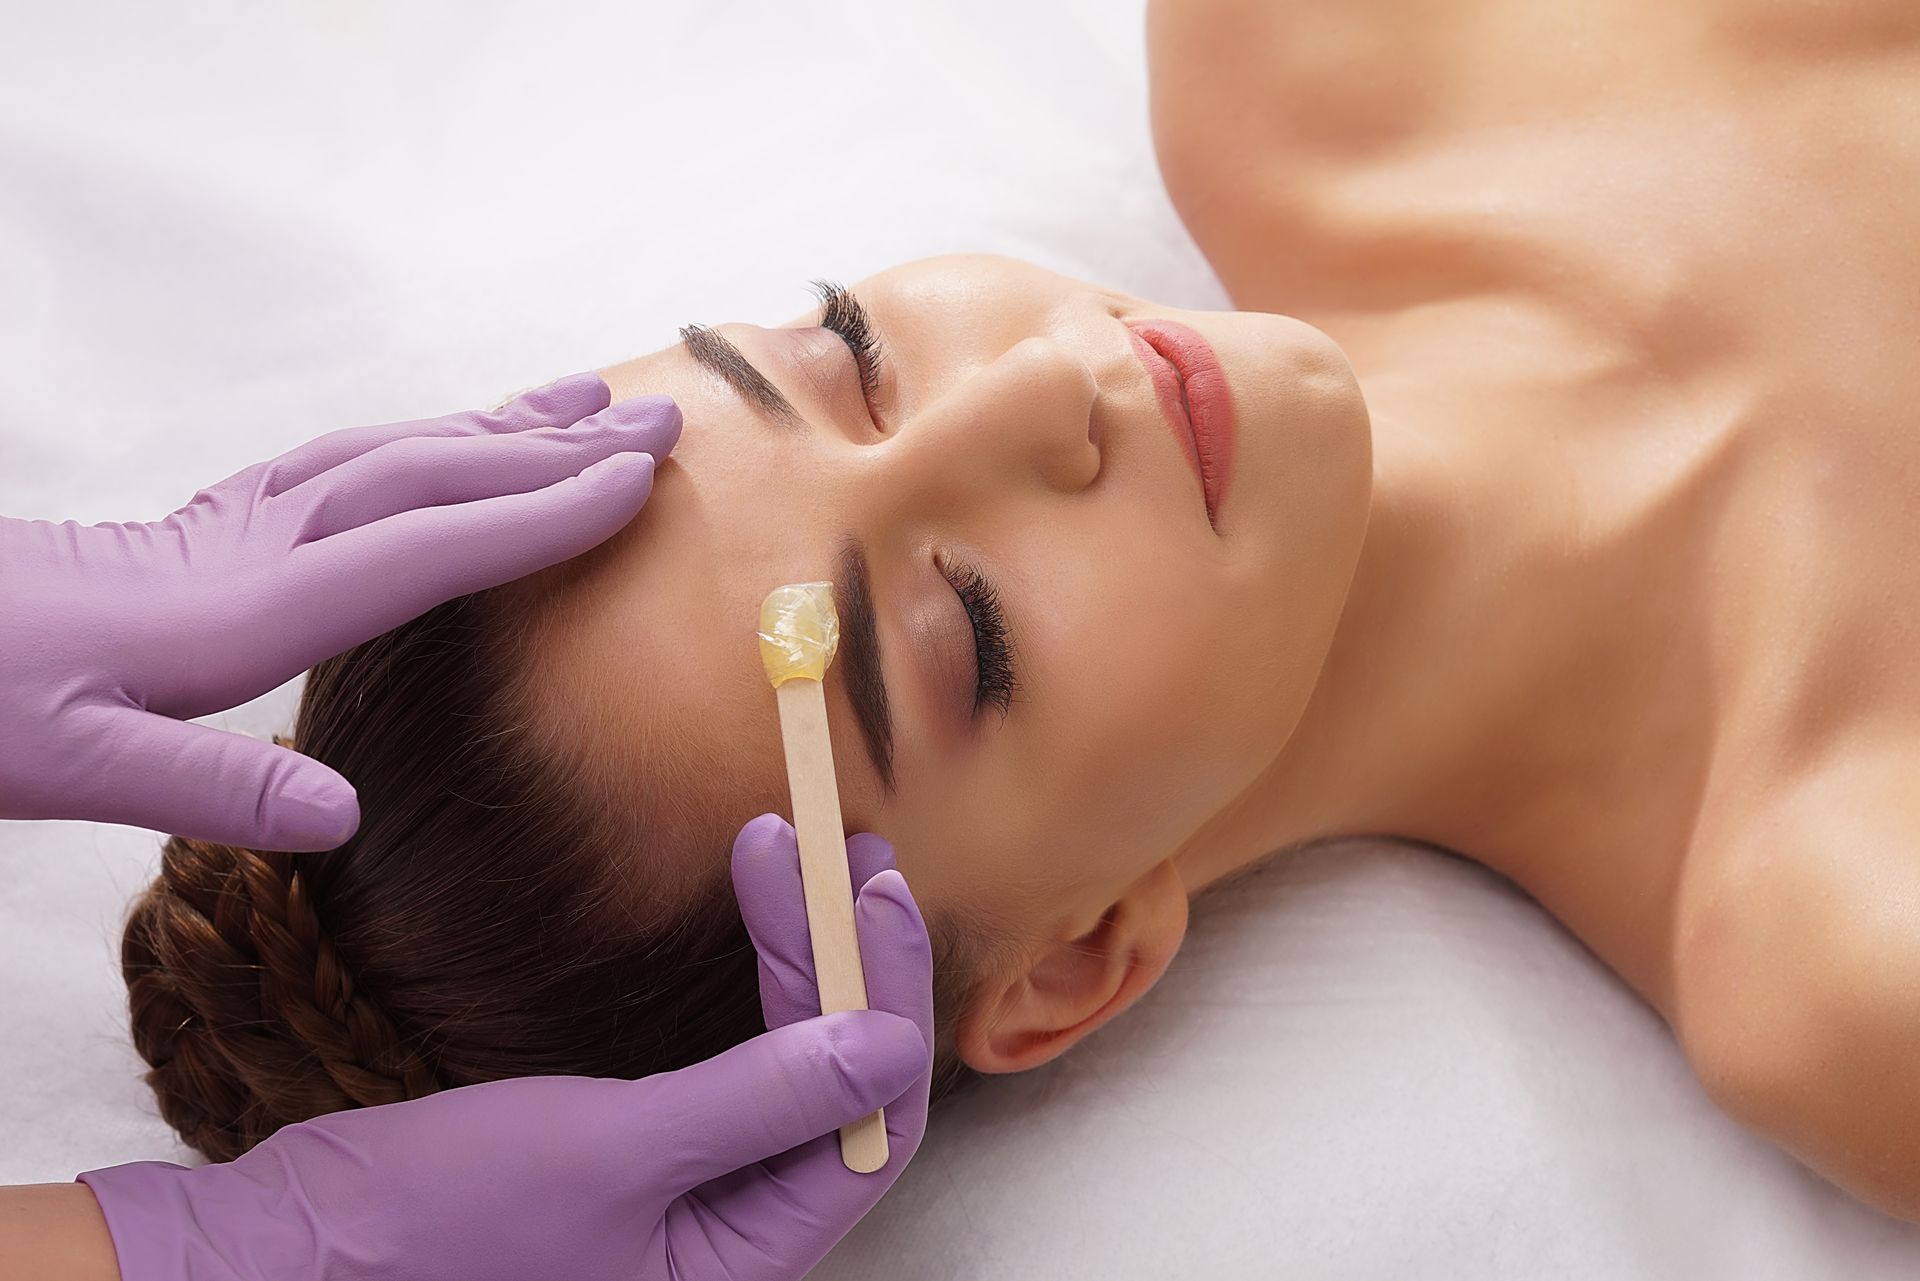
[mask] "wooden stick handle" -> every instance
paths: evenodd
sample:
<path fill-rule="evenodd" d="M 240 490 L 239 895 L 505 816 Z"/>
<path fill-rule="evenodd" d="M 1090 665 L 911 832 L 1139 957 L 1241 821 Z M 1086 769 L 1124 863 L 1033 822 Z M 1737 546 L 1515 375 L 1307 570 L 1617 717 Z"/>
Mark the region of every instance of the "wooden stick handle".
<path fill-rule="evenodd" d="M 811 946 L 823 1014 L 869 1007 L 853 912 L 853 892 L 831 750 L 823 686 L 818 680 L 795 678 L 775 686 L 800 859 Z M 888 1161 L 888 1141 L 883 1108 L 839 1129 L 843 1164 L 857 1173 L 875 1172 Z"/>

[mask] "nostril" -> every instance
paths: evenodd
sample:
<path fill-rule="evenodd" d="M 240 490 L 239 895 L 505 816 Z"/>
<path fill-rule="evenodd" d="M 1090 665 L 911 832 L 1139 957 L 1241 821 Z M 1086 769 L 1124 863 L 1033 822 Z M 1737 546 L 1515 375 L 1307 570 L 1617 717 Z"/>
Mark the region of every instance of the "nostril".
<path fill-rule="evenodd" d="M 1079 399 L 1086 404 L 1087 438 L 1096 449 L 1101 446 L 1105 430 L 1105 420 L 1102 410 L 1104 399 L 1100 379 L 1087 360 L 1075 357 L 1072 362 L 1080 384 Z"/>

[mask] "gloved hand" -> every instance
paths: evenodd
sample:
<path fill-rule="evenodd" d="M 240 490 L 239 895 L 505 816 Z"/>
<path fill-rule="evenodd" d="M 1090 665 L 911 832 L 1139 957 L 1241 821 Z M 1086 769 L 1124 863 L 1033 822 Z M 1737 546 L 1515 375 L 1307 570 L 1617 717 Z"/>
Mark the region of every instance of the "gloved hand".
<path fill-rule="evenodd" d="M 357 797 L 343 777 L 302 755 L 267 742 L 185 723 L 265 693 L 312 666 L 452 598 L 502 583 L 586 551 L 626 525 L 650 494 L 654 465 L 679 439 L 680 411 L 668 397 L 641 397 L 611 406 L 608 385 L 589 371 L 525 394 L 499 410 L 338 431 L 227 478 L 158 523 L 84 525 L 0 518 L 0 818 L 72 818 L 131 824 L 268 851 L 331 849 L 359 826 Z"/>
<path fill-rule="evenodd" d="M 535 1076 L 465 1087 L 407 1102 L 337 1113 L 284 1128 L 233 1162 L 190 1169 L 147 1161 L 83 1173 L 107 1220 L 124 1281 L 262 1281 L 293 1277 L 332 1281 L 797 1281 L 878 1201 L 917 1151 L 926 1126 L 934 1041 L 931 948 L 922 919 L 884 839 L 862 833 L 848 841 L 858 935 L 870 1009 L 820 1016 L 793 828 L 765 814 L 742 829 L 731 858 L 736 893 L 760 959 L 761 998 L 770 1031 L 695 1066 L 637 1081 Z M 885 1107 L 890 1161 L 870 1175 L 851 1172 L 842 1164 L 837 1128 Z"/>

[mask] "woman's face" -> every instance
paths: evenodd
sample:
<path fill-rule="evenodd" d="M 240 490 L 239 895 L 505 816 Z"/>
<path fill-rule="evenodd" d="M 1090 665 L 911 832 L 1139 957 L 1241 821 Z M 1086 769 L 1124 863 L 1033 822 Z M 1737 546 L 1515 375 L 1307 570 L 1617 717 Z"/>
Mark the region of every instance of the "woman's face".
<path fill-rule="evenodd" d="M 1372 490 L 1369 421 L 1347 360 L 1322 332 L 1268 313 L 1177 312 L 1003 258 L 959 255 L 906 264 L 852 286 L 880 348 L 877 376 L 866 386 L 850 345 L 814 313 L 774 329 L 739 323 L 602 372 L 617 399 L 666 392 L 681 405 L 685 427 L 643 510 L 626 531 L 578 563 L 542 634 L 543 683 L 556 719 L 609 780 L 647 779 L 654 803 L 723 838 L 685 856 L 724 860 L 731 832 L 754 813 L 789 810 L 774 694 L 762 671 L 756 632 L 761 598 L 782 582 L 835 580 L 843 639 L 825 683 L 845 825 L 883 834 L 929 918 L 958 907 L 1030 939 L 1047 973 L 1014 977 L 1028 997 L 1095 1026 L 1149 986 L 1179 942 L 1188 885 L 1167 902 L 1174 862 L 1263 772 L 1287 740 L 1314 685 L 1358 556 Z M 1155 319 L 1190 325 L 1216 353 L 1229 390 L 1235 441 L 1215 520 L 1174 426 L 1179 382 L 1167 407 L 1130 323 Z M 1069 976 L 1048 947 L 1088 939 L 1115 952 L 1101 974 Z M 1051 1057 L 1090 1025 L 1045 1050 L 973 1046 L 974 1067 L 1006 1071 Z M 1049 981 L 1107 989 L 1061 1002 Z M 705 880 L 712 867 L 667 869 Z"/>

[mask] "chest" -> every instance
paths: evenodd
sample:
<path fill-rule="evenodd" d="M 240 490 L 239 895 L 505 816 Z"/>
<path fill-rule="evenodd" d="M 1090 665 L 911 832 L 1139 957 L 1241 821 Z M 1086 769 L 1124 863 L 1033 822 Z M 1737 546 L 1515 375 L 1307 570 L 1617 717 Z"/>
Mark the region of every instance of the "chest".
<path fill-rule="evenodd" d="M 1901 3 L 1818 9 L 1785 5 L 1595 7 L 1497 4 L 1382 20 L 1381 4 L 1231 7 L 1210 58 L 1219 93 L 1173 98 L 1166 49 L 1199 49 L 1158 25 L 1156 135 L 1171 195 L 1239 306 L 1296 314 L 1330 332 L 1350 355 L 1376 413 L 1445 421 L 1521 458 L 1541 430 L 1580 433 L 1592 473 L 1619 477 L 1594 514 L 1644 545 L 1647 589 L 1622 595 L 1621 609 L 1647 609 L 1657 656 L 1576 721 L 1621 720 L 1603 758 L 1574 760 L 1496 862 L 1664 1013 L 1675 1011 L 1677 940 L 1738 871 L 1743 831 L 1776 799 L 1825 778 L 1822 805 L 1837 797 L 1834 764 L 1863 754 L 1920 763 L 1920 381 L 1920 13 Z"/>
<path fill-rule="evenodd" d="M 1726 450 L 1717 485 L 1703 485 L 1688 547 L 1677 524 L 1673 555 L 1694 558 L 1690 571 L 1665 577 L 1648 561 L 1643 636 L 1661 637 L 1567 704 L 1589 709 L 1553 741 L 1576 742 L 1583 728 L 1602 725 L 1600 752 L 1572 752 L 1555 788 L 1497 800 L 1523 815 L 1492 859 L 1665 1015 L 1674 1016 L 1684 982 L 1684 941 L 1698 933 L 1705 913 L 1725 913 L 1729 897 L 1773 902 L 1784 920 L 1796 911 L 1775 896 L 1767 860 L 1795 859 L 1798 897 L 1845 892 L 1846 877 L 1874 876 L 1867 851 L 1840 834 L 1872 827 L 1881 874 L 1899 863 L 1920 878 L 1920 581 L 1920 441 L 1915 434 L 1785 414 L 1755 418 Z M 1782 812 L 1794 814 L 1792 854 L 1772 836 Z"/>

